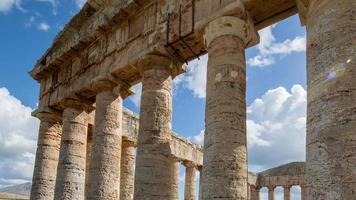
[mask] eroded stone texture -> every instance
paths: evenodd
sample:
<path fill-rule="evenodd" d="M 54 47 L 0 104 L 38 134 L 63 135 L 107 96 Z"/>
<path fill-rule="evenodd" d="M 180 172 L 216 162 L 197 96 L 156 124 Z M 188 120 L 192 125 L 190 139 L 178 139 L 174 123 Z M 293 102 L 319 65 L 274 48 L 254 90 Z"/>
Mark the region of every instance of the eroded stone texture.
<path fill-rule="evenodd" d="M 356 0 L 310 0 L 307 18 L 307 51 L 308 93 L 306 166 L 307 196 L 307 200 L 348 200 L 355 199 L 356 195 L 356 116 L 356 63 L 355 61 L 356 49 L 355 45 L 356 41 Z"/>
<path fill-rule="evenodd" d="M 95 118 L 94 133 L 92 145 L 92 152 L 90 164 L 89 179 L 89 186 L 87 198 L 94 200 L 101 199 L 112 200 L 119 199 L 120 195 L 120 167 L 121 149 L 122 127 L 122 98 L 119 93 L 113 93 L 114 84 L 105 81 L 103 82 L 95 83 L 94 90 L 99 92 L 96 96 L 96 107 Z"/>
<path fill-rule="evenodd" d="M 260 188 L 255 187 L 257 186 L 251 185 L 250 186 L 250 195 L 251 193 L 250 199 L 253 200 L 260 200 Z"/>
<path fill-rule="evenodd" d="M 53 199 L 57 170 L 62 128 L 61 114 L 55 111 L 49 112 L 40 109 L 33 114 L 41 120 L 40 125 L 39 132 L 36 155 L 36 159 L 35 164 L 32 182 L 31 194 L 30 199 L 33 200 L 44 200 Z"/>
<path fill-rule="evenodd" d="M 65 108 L 63 112 L 63 126 L 59 159 L 56 182 L 55 191 L 55 195 L 54 199 L 59 200 L 80 200 L 84 199 L 85 181 L 86 153 L 87 132 L 87 128 L 88 114 L 85 109 L 80 107 L 81 102 L 76 102 L 75 105 L 70 105 Z"/>
<path fill-rule="evenodd" d="M 171 158 L 171 181 L 170 186 L 171 184 L 170 191 L 170 199 L 178 200 L 179 198 L 179 173 L 180 163 L 177 159 L 173 158 Z"/>
<path fill-rule="evenodd" d="M 247 182 L 248 172 L 247 168 L 246 129 L 246 78 L 245 49 L 248 44 L 256 41 L 257 36 L 255 31 L 248 21 L 235 17 L 222 17 L 210 23 L 207 27 L 205 33 L 205 39 L 208 50 L 209 59 L 208 64 L 205 124 L 204 156 L 203 163 L 204 168 L 203 179 L 203 200 L 220 199 L 247 199 Z"/>
<path fill-rule="evenodd" d="M 191 163 L 185 163 L 186 170 L 185 175 L 185 187 L 184 200 L 194 200 L 196 199 L 195 194 L 195 174 L 196 170 L 194 165 Z"/>
<path fill-rule="evenodd" d="M 121 165 L 120 186 L 120 200 L 133 200 L 134 188 L 135 163 L 135 147 L 132 142 L 124 141 L 122 143 L 121 161 Z"/>
<path fill-rule="evenodd" d="M 172 75 L 170 69 L 171 61 L 169 58 L 161 56 L 149 56 L 143 59 L 141 64 L 142 70 L 142 91 L 140 113 L 140 122 L 138 140 L 135 177 L 135 185 L 134 200 L 169 200 L 174 198 L 171 193 L 171 167 L 170 150 L 171 132 L 172 110 Z"/>

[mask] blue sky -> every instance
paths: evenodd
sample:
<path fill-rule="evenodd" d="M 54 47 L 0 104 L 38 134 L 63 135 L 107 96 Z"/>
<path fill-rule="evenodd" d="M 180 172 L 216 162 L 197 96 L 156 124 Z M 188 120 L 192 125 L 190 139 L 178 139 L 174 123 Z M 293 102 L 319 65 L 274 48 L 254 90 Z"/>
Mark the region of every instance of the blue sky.
<path fill-rule="evenodd" d="M 0 0 L 0 22 L 1 26 L 0 37 L 0 187 L 23 182 L 31 180 L 38 125 L 38 121 L 30 117 L 30 112 L 37 106 L 39 85 L 27 75 L 36 61 L 50 45 L 55 36 L 72 16 L 77 12 L 84 1 L 80 0 Z M 288 162 L 304 160 L 306 95 L 305 29 L 301 27 L 298 16 L 294 16 L 260 31 L 261 40 L 260 44 L 247 50 L 247 91 L 249 167 L 251 171 L 259 171 Z M 200 62 L 196 60 L 189 63 L 187 72 L 174 80 L 173 121 L 173 130 L 181 135 L 189 138 L 195 142 L 202 143 L 204 129 L 206 65 L 207 57 L 202 55 Z M 125 106 L 134 111 L 139 112 L 140 85 L 136 85 L 136 94 L 124 101 Z"/>

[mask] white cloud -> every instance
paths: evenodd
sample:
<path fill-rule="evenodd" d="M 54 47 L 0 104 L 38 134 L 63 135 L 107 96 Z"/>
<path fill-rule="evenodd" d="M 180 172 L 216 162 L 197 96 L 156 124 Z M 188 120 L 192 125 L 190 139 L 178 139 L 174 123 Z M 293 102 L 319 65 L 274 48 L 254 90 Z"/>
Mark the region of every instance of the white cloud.
<path fill-rule="evenodd" d="M 184 86 L 191 91 L 192 91 L 193 95 L 198 98 L 205 98 L 206 94 L 206 88 L 207 70 L 208 56 L 207 54 L 203 56 L 202 56 L 200 60 L 193 60 L 193 61 L 189 63 L 187 72 L 185 75 L 183 82 Z"/>
<path fill-rule="evenodd" d="M 0 186 L 2 186 L 20 183 L 31 181 L 33 170 L 34 159 L 35 157 L 36 144 L 39 121 L 31 116 L 32 109 L 23 105 L 19 100 L 12 96 L 6 88 L 0 88 Z"/>
<path fill-rule="evenodd" d="M 273 25 L 259 31 L 260 38 L 260 42 L 257 47 L 259 54 L 254 57 L 248 59 L 247 63 L 252 66 L 265 67 L 274 64 L 277 56 L 282 56 L 287 55 L 294 52 L 302 52 L 306 51 L 306 40 L 305 36 L 298 36 L 293 39 L 287 39 L 282 42 L 277 42 L 274 36 L 272 31 L 277 25 Z"/>
<path fill-rule="evenodd" d="M 49 24 L 45 22 L 42 22 L 37 25 L 37 29 L 43 31 L 49 31 L 51 28 Z"/>
<path fill-rule="evenodd" d="M 79 8 L 82 8 L 86 2 L 86 0 L 75 0 L 76 4 Z"/>
<path fill-rule="evenodd" d="M 275 89 L 267 91 L 262 97 L 255 100 L 248 108 L 248 118 L 247 129 L 249 136 L 249 141 L 248 145 L 249 149 L 249 163 L 252 170 L 262 170 L 282 164 L 294 161 L 301 161 L 305 160 L 305 144 L 306 122 L 306 90 L 300 85 L 294 85 L 291 89 L 291 91 L 287 91 L 284 87 L 279 87 Z M 252 143 L 250 138 L 254 134 L 255 141 L 262 140 L 268 142 L 268 145 L 262 145 L 258 142 Z"/>
<path fill-rule="evenodd" d="M 21 5 L 21 0 L 0 0 L 0 14 L 1 12 L 5 13 L 9 12 L 13 7 L 17 7 L 18 9 L 22 10 Z"/>
<path fill-rule="evenodd" d="M 202 130 L 200 133 L 192 137 L 188 137 L 188 139 L 197 144 L 202 145 L 203 145 L 204 141 L 204 138 L 205 130 Z"/>
<path fill-rule="evenodd" d="M 263 170 L 293 161 L 301 161 L 305 159 L 305 144 L 306 122 L 306 90 L 300 85 L 294 85 L 291 89 L 291 91 L 287 91 L 284 87 L 279 87 L 275 89 L 269 90 L 260 98 L 254 100 L 252 104 L 247 109 L 247 132 L 250 170 L 257 172 L 258 171 Z M 204 131 L 201 131 L 198 135 L 188 138 L 192 141 L 198 144 L 203 144 L 204 138 Z"/>
<path fill-rule="evenodd" d="M 140 106 L 141 99 L 142 87 L 142 83 L 138 83 L 140 84 L 135 85 L 133 89 L 134 89 L 134 94 L 129 97 L 130 99 L 138 109 Z"/>

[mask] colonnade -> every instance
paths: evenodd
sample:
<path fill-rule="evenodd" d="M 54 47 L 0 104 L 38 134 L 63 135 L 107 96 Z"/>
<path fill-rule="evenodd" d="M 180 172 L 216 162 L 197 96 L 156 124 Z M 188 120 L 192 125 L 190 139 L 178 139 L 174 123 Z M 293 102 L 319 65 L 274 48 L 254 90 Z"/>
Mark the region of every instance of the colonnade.
<path fill-rule="evenodd" d="M 260 200 L 260 190 L 264 187 L 258 186 L 259 187 L 253 186 L 251 188 L 250 186 L 251 198 L 249 199 L 254 200 Z M 291 200 L 291 188 L 295 185 L 290 185 L 286 186 L 287 185 L 283 186 L 283 199 L 286 200 Z M 275 189 L 279 186 L 269 186 L 265 187 L 268 189 L 268 200 L 275 200 Z M 306 187 L 302 185 L 300 186 L 301 190 L 301 200 L 306 200 L 305 191 Z"/>
<path fill-rule="evenodd" d="M 120 80 L 95 79 L 89 89 L 95 94 L 95 121 L 89 163 L 87 167 L 87 140 L 88 116 L 94 109 L 93 102 L 75 97 L 63 101 L 61 105 L 62 111 L 55 111 L 48 108 L 41 108 L 35 113 L 41 120 L 31 199 L 119 199 L 132 198 L 132 188 L 134 200 L 177 200 L 178 161 L 171 156 L 170 145 L 172 138 L 172 81 L 176 75 L 174 64 L 169 56 L 159 54 L 143 56 L 136 66 L 142 77 L 142 89 L 139 132 L 138 136 L 135 173 L 133 185 L 133 170 L 125 166 L 133 163 L 133 149 L 122 144 L 122 103 L 124 98 L 130 94 L 128 86 Z M 333 66 L 356 54 L 354 43 L 355 29 L 354 11 L 356 7 L 354 0 L 323 0 L 319 1 L 311 0 L 307 21 L 308 39 L 308 95 L 307 162 L 307 199 L 324 199 L 326 194 L 334 195 L 333 199 L 352 199 L 356 174 L 349 174 L 351 168 L 355 166 L 355 160 L 342 155 L 354 156 L 354 128 L 356 91 L 355 86 L 355 68 L 347 67 L 341 75 L 334 77 L 336 81 L 323 82 L 327 76 L 326 71 L 331 71 Z M 244 10 L 237 16 L 225 16 L 212 20 L 205 28 L 204 41 L 209 57 L 207 80 L 204 153 L 202 180 L 202 199 L 248 199 L 247 183 L 246 112 L 246 73 L 245 48 L 258 43 L 258 34 L 248 13 Z M 191 167 L 187 165 L 187 173 L 186 198 L 193 199 L 194 187 L 191 177 L 194 173 Z M 127 184 L 121 193 L 119 188 L 123 181 Z M 271 187 L 269 199 L 273 199 Z M 85 190 L 86 177 L 89 182 Z M 287 199 L 289 189 L 285 191 Z"/>

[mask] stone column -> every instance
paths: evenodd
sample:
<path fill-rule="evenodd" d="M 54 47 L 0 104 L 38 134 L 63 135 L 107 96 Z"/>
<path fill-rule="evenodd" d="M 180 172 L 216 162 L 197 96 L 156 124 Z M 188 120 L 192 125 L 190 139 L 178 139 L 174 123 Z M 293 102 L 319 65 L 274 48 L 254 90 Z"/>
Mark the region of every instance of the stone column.
<path fill-rule="evenodd" d="M 119 199 L 120 195 L 120 173 L 121 149 L 122 127 L 122 108 L 123 98 L 122 91 L 126 91 L 122 85 L 116 86 L 113 82 L 104 80 L 95 82 L 92 86 L 92 89 L 97 92 L 96 99 L 96 108 L 95 115 L 94 134 L 92 144 L 92 151 L 89 175 L 89 186 L 87 199 L 90 200 L 105 199 L 110 200 Z"/>
<path fill-rule="evenodd" d="M 170 195 L 172 200 L 178 200 L 179 198 L 179 175 L 180 161 L 175 159 L 176 158 L 172 158 L 171 161 L 171 184 L 170 182 L 171 188 Z"/>
<path fill-rule="evenodd" d="M 38 140 L 37 147 L 35 164 L 32 182 L 31 194 L 30 199 L 33 200 L 42 200 L 53 199 L 54 197 L 55 184 L 56 178 L 60 144 L 62 127 L 61 122 L 62 122 L 60 113 L 56 111 L 52 110 L 48 108 L 40 108 L 32 114 L 41 120 L 40 124 Z"/>
<path fill-rule="evenodd" d="M 59 159 L 56 182 L 54 199 L 59 200 L 71 199 L 72 200 L 84 200 L 85 180 L 86 156 L 87 128 L 88 126 L 88 110 L 92 108 L 77 100 L 67 100 L 64 106 L 65 108 L 63 112 L 63 126 Z"/>
<path fill-rule="evenodd" d="M 92 124 L 88 124 L 87 141 L 86 158 L 85 178 L 85 198 L 87 198 L 89 186 L 89 176 L 90 166 L 90 162 L 92 151 L 92 142 L 94 129 L 93 131 L 93 126 Z"/>
<path fill-rule="evenodd" d="M 290 200 L 291 198 L 290 190 L 291 186 L 285 186 L 283 187 L 284 189 L 284 200 Z"/>
<path fill-rule="evenodd" d="M 122 142 L 121 163 L 121 170 L 120 191 L 120 200 L 133 200 L 134 191 L 134 187 L 135 159 L 135 147 L 133 143 L 128 141 L 124 141 Z"/>
<path fill-rule="evenodd" d="M 306 164 L 306 174 L 307 200 L 333 199 L 338 200 L 346 200 L 355 199 L 356 183 L 356 136 L 355 132 L 356 128 L 356 55 L 356 0 L 310 0 L 307 16 L 307 53 L 308 91 Z"/>
<path fill-rule="evenodd" d="M 275 198 L 275 194 L 274 193 L 275 187 L 274 186 L 272 187 L 268 187 L 268 200 L 274 200 Z"/>
<path fill-rule="evenodd" d="M 247 164 L 246 131 L 246 79 L 245 48 L 252 42 L 256 42 L 258 37 L 251 22 L 235 17 L 230 17 L 226 16 L 214 20 L 206 27 L 205 34 L 205 41 L 209 55 L 207 81 L 205 125 L 204 155 L 203 164 L 204 168 L 203 181 L 203 199 L 247 199 L 247 181 L 248 173 Z"/>
<path fill-rule="evenodd" d="M 251 185 L 250 188 L 251 200 L 260 200 L 260 188 L 259 188 L 255 186 Z"/>
<path fill-rule="evenodd" d="M 138 65 L 142 75 L 142 89 L 139 132 L 138 137 L 138 144 L 136 161 L 134 197 L 135 200 L 170 200 L 175 198 L 171 193 L 172 189 L 171 180 L 172 162 L 170 158 L 171 124 L 172 118 L 172 73 L 170 69 L 171 61 L 168 57 L 154 55 L 150 55 L 142 59 Z"/>
<path fill-rule="evenodd" d="M 195 171 L 196 173 L 195 165 L 191 163 L 188 162 L 184 163 L 184 164 L 186 168 L 185 175 L 185 185 L 184 200 L 194 200 L 196 199 L 195 194 Z"/>
<path fill-rule="evenodd" d="M 305 186 L 300 186 L 301 188 L 301 200 L 306 200 L 306 190 Z"/>
<path fill-rule="evenodd" d="M 202 200 L 203 199 L 202 194 L 203 177 L 203 167 L 201 166 L 198 167 L 199 173 L 199 200 Z"/>

